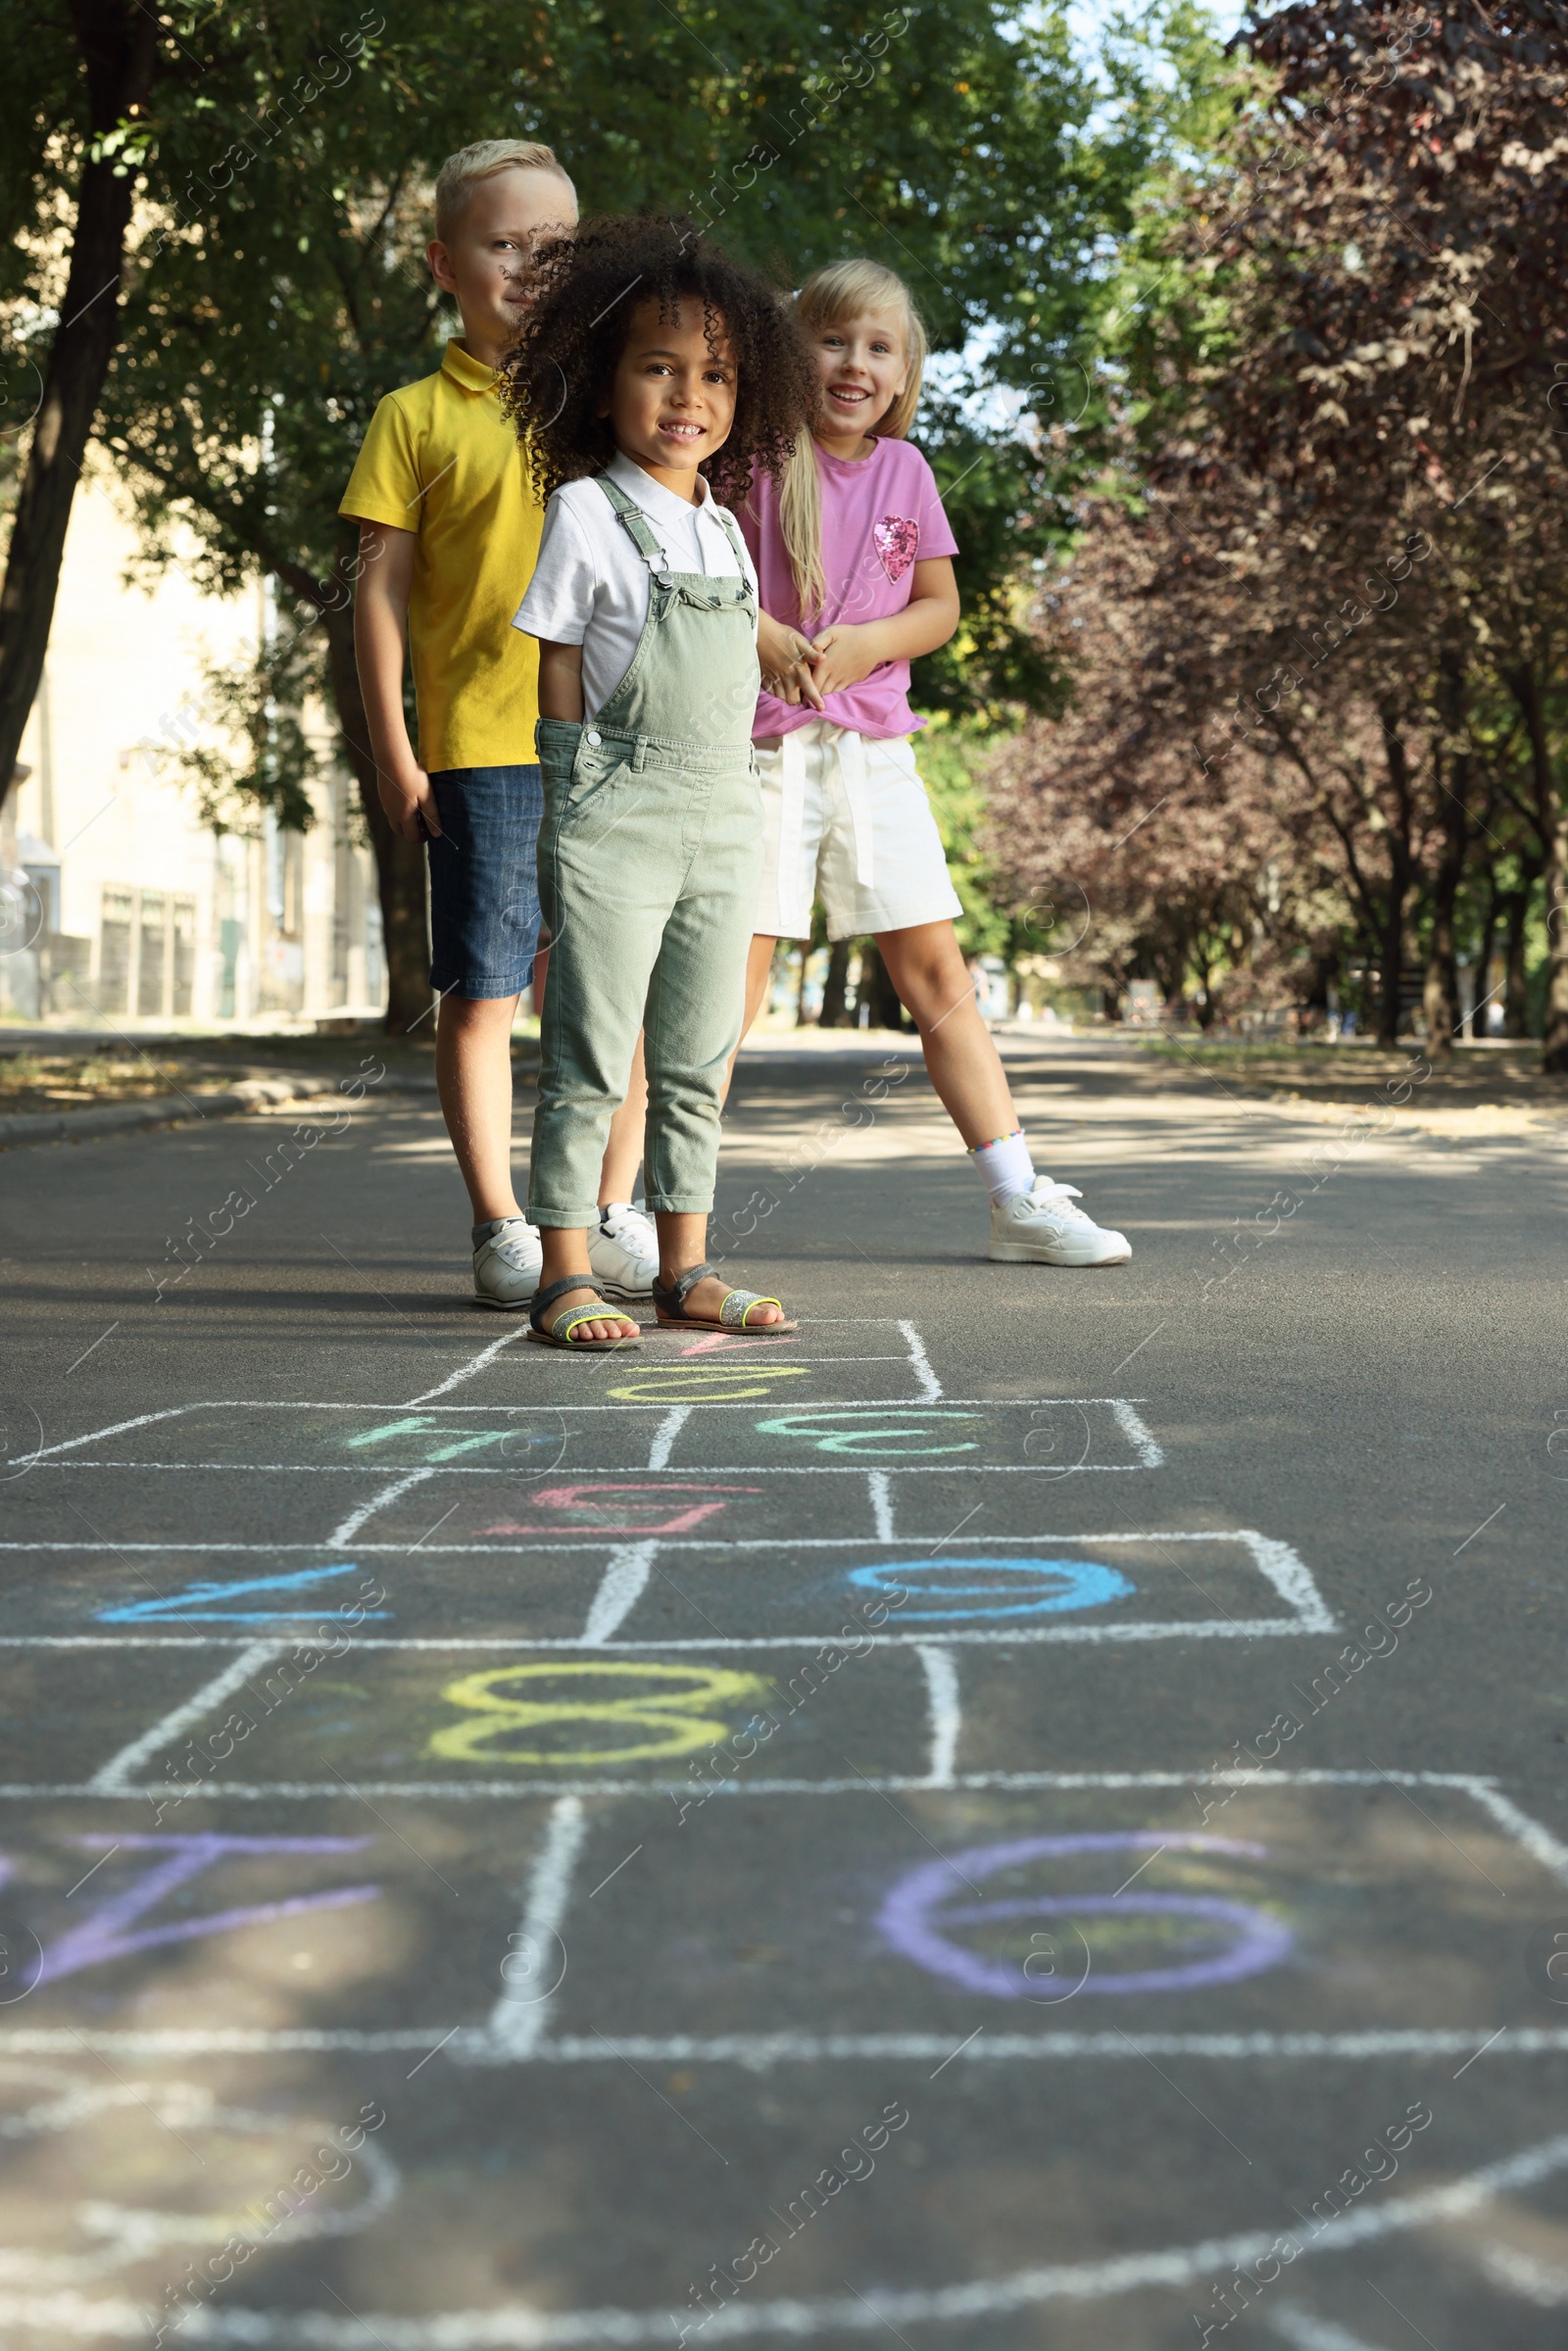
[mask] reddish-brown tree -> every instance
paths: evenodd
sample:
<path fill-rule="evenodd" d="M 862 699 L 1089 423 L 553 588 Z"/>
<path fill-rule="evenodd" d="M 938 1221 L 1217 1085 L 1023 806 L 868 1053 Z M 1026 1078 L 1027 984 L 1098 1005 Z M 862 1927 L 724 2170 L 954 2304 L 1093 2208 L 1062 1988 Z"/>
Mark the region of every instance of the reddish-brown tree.
<path fill-rule="evenodd" d="M 1430 1048 L 1445 1052 L 1457 1028 L 1456 950 L 1467 878 L 1506 848 L 1484 812 L 1508 801 L 1540 837 L 1550 937 L 1546 1066 L 1568 1069 L 1568 569 L 1563 509 L 1568 367 L 1553 360 L 1568 322 L 1568 230 L 1555 183 L 1568 148 L 1568 4 L 1538 0 L 1490 15 L 1470 0 L 1440 8 L 1306 0 L 1250 24 L 1248 38 L 1272 84 L 1238 129 L 1224 168 L 1180 215 L 1164 243 L 1174 284 L 1131 345 L 1126 456 L 1140 462 L 1150 498 L 1129 511 L 1123 481 L 1080 554 L 1059 613 L 1045 625 L 1075 652 L 1079 700 L 1062 728 L 1034 728 L 1010 762 L 1004 832 L 1022 840 L 1096 800 L 1089 776 L 1104 779 L 1102 857 L 1143 805 L 1169 862 L 1159 885 L 1169 902 L 1204 798 L 1236 828 L 1235 883 L 1257 898 L 1250 826 L 1278 822 L 1275 861 L 1336 880 L 1380 974 L 1379 1026 L 1392 1038 L 1417 910 L 1426 951 L 1424 1016 Z"/>

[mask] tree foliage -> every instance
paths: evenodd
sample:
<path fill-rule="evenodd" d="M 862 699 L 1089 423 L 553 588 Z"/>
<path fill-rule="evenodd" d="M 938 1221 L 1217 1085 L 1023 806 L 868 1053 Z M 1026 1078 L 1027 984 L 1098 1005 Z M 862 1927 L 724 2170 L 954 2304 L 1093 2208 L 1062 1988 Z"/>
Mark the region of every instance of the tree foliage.
<path fill-rule="evenodd" d="M 1042 643 L 1075 667 L 1076 715 L 1033 729 L 1009 768 L 1009 827 L 1021 841 L 1050 837 L 1071 789 L 1069 752 L 1104 795 L 1093 833 L 1098 884 L 1129 933 L 1105 957 L 1154 965 L 1158 926 L 1136 909 L 1184 904 L 1195 941 L 1207 923 L 1208 885 L 1186 869 L 1205 810 L 1233 828 L 1235 886 L 1252 902 L 1224 955 L 1233 1003 L 1268 984 L 1278 1002 L 1320 1000 L 1329 971 L 1370 965 L 1384 1034 L 1398 1021 L 1401 971 L 1420 956 L 1428 1047 L 1444 1052 L 1456 1031 L 1459 953 L 1489 954 L 1505 919 L 1520 937 L 1533 873 L 1543 875 L 1552 957 L 1545 1035 L 1548 1064 L 1568 1066 L 1568 702 L 1562 334 L 1568 303 L 1568 227 L 1552 187 L 1567 148 L 1568 7 L 1535 0 L 1495 19 L 1474 5 L 1356 7 L 1306 0 L 1248 25 L 1256 91 L 1158 244 L 1147 235 L 1128 267 L 1146 284 L 1157 250 L 1165 277 L 1121 346 L 1106 474 L 1080 511 L 1086 533 L 1042 620 Z M 1294 952 L 1281 955 L 1280 876 L 1290 875 Z M 1106 866 L 1117 832 L 1143 808 L 1137 849 Z M 1338 903 L 1338 951 L 1323 936 L 1324 890 Z M 1213 963 L 1184 962 L 1206 1003 Z"/>
<path fill-rule="evenodd" d="M 1124 41 L 1110 97 L 1072 50 L 1060 0 L 1026 16 L 991 0 L 925 0 L 894 8 L 832 0 L 808 13 L 791 0 L 510 7 L 474 0 L 442 7 L 279 0 L 262 12 L 179 0 L 159 14 L 147 103 L 106 135 L 137 193 L 116 346 L 98 407 L 97 435 L 134 503 L 149 562 L 173 560 L 178 525 L 196 533 L 196 575 L 215 591 L 270 574 L 336 715 L 377 852 L 397 1019 L 424 1005 L 420 874 L 379 818 L 349 640 L 353 549 L 334 513 L 354 453 L 379 396 L 436 367 L 451 317 L 422 269 L 432 175 L 445 154 L 481 135 L 542 136 L 558 147 L 589 209 L 688 210 L 784 284 L 848 250 L 874 253 L 909 277 L 940 349 L 985 345 L 989 378 L 1027 388 L 1083 340 L 1099 290 L 1099 257 L 1129 225 L 1140 181 L 1173 138 L 1155 76 L 1140 80 L 1136 38 Z M 977 429 L 938 403 L 931 423 L 964 556 L 971 624 L 964 657 L 933 678 L 933 701 L 948 712 L 999 712 L 1048 696 L 1052 682 L 1023 626 L 1019 588 L 1061 533 L 1038 451 L 1011 427 Z M 0 183 L 19 229 L 22 263 L 9 280 L 16 327 L 40 355 L 49 346 L 50 240 L 83 184 L 95 136 L 84 71 L 64 19 L 29 0 L 0 0 L 0 16 L 26 64 L 6 103 L 24 128 Z M 131 21 L 130 0 L 99 0 L 99 13 Z"/>

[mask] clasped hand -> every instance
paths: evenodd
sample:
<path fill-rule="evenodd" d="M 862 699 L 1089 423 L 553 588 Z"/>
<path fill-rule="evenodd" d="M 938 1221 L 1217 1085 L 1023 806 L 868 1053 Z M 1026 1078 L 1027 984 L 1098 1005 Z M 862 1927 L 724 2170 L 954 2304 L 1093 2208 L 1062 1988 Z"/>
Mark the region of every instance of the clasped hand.
<path fill-rule="evenodd" d="M 821 711 L 827 695 L 858 684 L 887 659 L 876 643 L 876 624 L 832 625 L 810 640 L 798 630 L 770 622 L 767 639 L 760 645 L 764 681 L 775 697 L 796 708 L 805 703 Z"/>

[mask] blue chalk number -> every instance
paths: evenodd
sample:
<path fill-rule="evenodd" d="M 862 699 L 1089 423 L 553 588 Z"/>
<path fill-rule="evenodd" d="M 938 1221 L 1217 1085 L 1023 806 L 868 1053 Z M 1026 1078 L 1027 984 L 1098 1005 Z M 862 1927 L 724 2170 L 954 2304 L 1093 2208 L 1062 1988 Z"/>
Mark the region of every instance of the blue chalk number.
<path fill-rule="evenodd" d="M 852 1570 L 848 1580 L 856 1589 L 880 1594 L 905 1591 L 910 1597 L 897 1612 L 900 1623 L 1033 1617 L 1102 1606 L 1135 1593 L 1135 1586 L 1117 1570 L 1095 1562 L 1066 1559 L 968 1557 L 874 1563 Z"/>

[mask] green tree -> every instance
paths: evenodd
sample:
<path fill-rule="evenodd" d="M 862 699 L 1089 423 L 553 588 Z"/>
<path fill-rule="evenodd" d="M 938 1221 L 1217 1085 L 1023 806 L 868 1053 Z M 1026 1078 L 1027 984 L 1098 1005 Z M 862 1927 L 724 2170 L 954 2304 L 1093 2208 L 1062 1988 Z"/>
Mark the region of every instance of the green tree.
<path fill-rule="evenodd" d="M 429 184 L 444 154 L 479 135 L 541 135 L 556 144 L 591 208 L 681 209 L 785 281 L 851 248 L 874 252 L 910 277 L 939 346 L 956 351 L 984 334 L 1025 405 L 1049 356 L 1074 348 L 1099 298 L 1096 257 L 1122 229 L 1160 138 L 1161 102 L 1147 96 L 1096 128 L 1105 91 L 1071 52 L 1062 0 L 1026 20 L 997 0 L 928 0 L 890 9 L 833 0 L 808 14 L 795 0 L 710 0 L 676 13 L 654 0 L 519 12 L 489 0 L 338 8 L 277 0 L 265 12 L 180 4 L 158 15 L 111 0 L 75 8 L 72 29 L 33 0 L 0 0 L 33 100 L 69 92 L 55 139 L 24 141 L 8 194 L 33 267 L 10 281 L 24 318 L 50 293 L 43 226 L 74 205 L 74 283 L 103 263 L 103 364 L 74 365 L 71 430 L 50 455 L 33 436 L 7 573 L 8 608 L 48 612 L 74 479 L 93 424 L 135 503 L 150 560 L 170 560 L 175 521 L 195 529 L 202 584 L 227 590 L 261 573 L 275 581 L 299 660 L 333 708 L 377 858 L 395 1027 L 426 1010 L 422 860 L 381 818 L 352 656 L 353 543 L 334 513 L 354 453 L 378 397 L 436 367 L 449 317 L 422 270 Z M 1037 699 L 1050 685 L 1019 632 L 1012 586 L 1060 521 L 1011 433 L 947 466 L 959 537 L 975 548 L 968 687 L 950 664 L 939 695 L 951 710 Z M 0 752 L 24 721 L 43 650 L 35 626 L 0 653 Z M 138 48 L 145 96 L 91 65 L 88 18 Z M 50 537 L 22 525 L 40 466 L 49 472 Z M 114 181 L 112 253 L 92 225 L 105 174 Z M 32 345 L 57 372 L 73 355 L 41 325 Z M 937 439 L 953 457 L 965 429 L 937 416 Z"/>
<path fill-rule="evenodd" d="M 0 117 L 4 132 L 0 194 L 11 232 L 0 286 L 24 312 L 55 313 L 55 323 L 24 345 L 13 328 L 1 370 L 4 425 L 10 433 L 32 426 L 12 514 L 5 578 L 0 587 L 0 801 L 9 791 L 24 729 L 42 674 L 72 503 L 118 333 L 120 287 L 151 89 L 159 65 L 160 31 L 154 13 L 115 0 L 74 0 L 68 23 L 33 0 L 9 0 L 2 16 L 8 71 Z M 74 216 L 70 257 L 62 287 L 46 233 L 62 209 Z"/>
<path fill-rule="evenodd" d="M 1062 820 L 1098 798 L 1100 813 L 1076 853 L 1101 863 L 1099 906 L 1118 906 L 1147 938 L 1186 892 L 1193 920 L 1202 914 L 1201 875 L 1187 870 L 1196 794 L 1236 822 L 1236 860 L 1298 868 L 1311 957 L 1320 964 L 1317 873 L 1335 871 L 1346 906 L 1345 946 L 1377 967 L 1381 1034 L 1393 1040 L 1411 950 L 1422 955 L 1428 1050 L 1445 1053 L 1458 1025 L 1457 967 L 1464 947 L 1527 952 L 1536 877 L 1544 875 L 1547 1067 L 1568 1067 L 1568 688 L 1561 342 L 1568 232 L 1554 190 L 1568 73 L 1568 5 L 1541 0 L 1500 18 L 1467 0 L 1441 7 L 1300 0 L 1250 21 L 1237 124 L 1212 152 L 1180 157 L 1117 260 L 1115 297 L 1100 312 L 1107 464 L 1044 644 L 1079 675 L 1077 715 L 1027 748 L 1014 779 L 1040 846 L 1063 841 Z"/>
<path fill-rule="evenodd" d="M 987 841 L 987 796 L 978 772 L 992 745 L 986 730 L 938 723 L 916 738 L 917 763 L 928 794 L 953 883 L 963 909 L 956 924 L 959 945 L 967 956 L 1009 953 L 1014 945 L 1012 923 L 996 902 L 996 878 Z"/>

